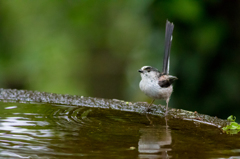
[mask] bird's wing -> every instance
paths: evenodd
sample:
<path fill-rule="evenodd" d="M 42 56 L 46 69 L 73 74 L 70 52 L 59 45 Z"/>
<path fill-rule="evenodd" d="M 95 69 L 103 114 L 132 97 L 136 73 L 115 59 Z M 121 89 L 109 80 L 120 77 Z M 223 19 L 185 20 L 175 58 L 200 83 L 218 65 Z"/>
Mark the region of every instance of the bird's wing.
<path fill-rule="evenodd" d="M 169 70 L 170 58 L 170 54 L 172 39 L 172 35 L 174 27 L 174 24 L 169 22 L 167 19 L 166 24 L 165 39 L 165 46 L 164 53 L 163 64 L 163 68 L 162 72 L 165 74 L 169 74 Z"/>

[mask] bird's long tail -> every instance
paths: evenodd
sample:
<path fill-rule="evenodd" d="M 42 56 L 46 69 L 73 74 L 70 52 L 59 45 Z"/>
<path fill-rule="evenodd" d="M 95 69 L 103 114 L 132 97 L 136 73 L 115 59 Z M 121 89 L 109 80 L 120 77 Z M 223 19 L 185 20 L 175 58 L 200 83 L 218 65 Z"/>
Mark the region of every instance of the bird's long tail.
<path fill-rule="evenodd" d="M 169 22 L 167 19 L 166 24 L 165 39 L 165 48 L 164 53 L 163 64 L 163 68 L 162 73 L 165 74 L 169 74 L 169 70 L 170 58 L 170 54 L 172 39 L 172 35 L 174 27 L 174 24 Z"/>

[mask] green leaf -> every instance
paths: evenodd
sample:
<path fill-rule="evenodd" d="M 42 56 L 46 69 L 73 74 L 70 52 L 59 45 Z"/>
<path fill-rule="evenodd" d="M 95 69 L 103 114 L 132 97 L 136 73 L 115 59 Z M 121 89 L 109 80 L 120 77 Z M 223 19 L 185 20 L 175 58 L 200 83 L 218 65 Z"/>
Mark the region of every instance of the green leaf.
<path fill-rule="evenodd" d="M 232 115 L 228 117 L 227 120 L 230 121 L 230 125 L 226 125 L 228 126 L 222 128 L 223 131 L 228 134 L 237 134 L 240 130 L 240 125 L 239 124 L 235 122 L 236 118 L 236 117 Z"/>
<path fill-rule="evenodd" d="M 236 117 L 232 115 L 228 117 L 227 120 L 231 122 L 235 122 L 236 118 Z"/>

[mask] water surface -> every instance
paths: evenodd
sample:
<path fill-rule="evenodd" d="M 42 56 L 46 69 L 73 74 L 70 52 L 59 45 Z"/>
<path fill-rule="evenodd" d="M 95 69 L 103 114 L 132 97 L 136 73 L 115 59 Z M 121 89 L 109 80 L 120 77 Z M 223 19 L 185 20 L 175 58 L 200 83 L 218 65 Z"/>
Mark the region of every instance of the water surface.
<path fill-rule="evenodd" d="M 193 158 L 228 158 L 232 156 L 240 156 L 240 142 L 239 135 L 228 135 L 224 134 L 216 127 L 195 122 L 171 118 L 167 119 L 160 117 L 143 114 L 106 109 L 86 107 L 42 104 L 6 103 L 0 102 L 0 158 L 99 158 Z"/>

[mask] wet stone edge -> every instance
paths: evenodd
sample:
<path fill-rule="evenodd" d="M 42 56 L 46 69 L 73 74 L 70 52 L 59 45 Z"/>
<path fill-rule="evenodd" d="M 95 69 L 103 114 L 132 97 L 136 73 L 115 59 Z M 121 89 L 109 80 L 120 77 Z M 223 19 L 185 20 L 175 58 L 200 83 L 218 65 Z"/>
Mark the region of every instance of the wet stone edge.
<path fill-rule="evenodd" d="M 79 96 L 75 95 L 61 94 L 42 92 L 25 90 L 10 89 L 6 89 L 0 88 L 0 101 L 5 102 L 29 103 L 43 103 L 59 105 L 78 106 L 94 107 L 99 108 L 119 110 L 124 111 L 142 113 L 146 113 L 146 112 L 147 103 L 137 102 L 134 103 L 116 99 L 108 99 L 89 97 Z M 169 110 L 168 117 L 173 118 L 177 118 L 185 120 L 190 120 L 190 121 L 202 123 L 215 126 L 219 128 L 227 125 L 227 120 L 223 120 L 216 117 L 213 117 L 195 112 L 188 111 L 180 109 L 173 109 L 173 108 Z M 152 105 L 151 111 L 147 113 L 159 116 L 164 117 L 165 111 L 165 106 Z"/>

